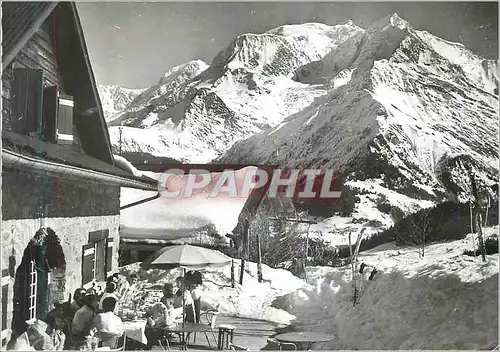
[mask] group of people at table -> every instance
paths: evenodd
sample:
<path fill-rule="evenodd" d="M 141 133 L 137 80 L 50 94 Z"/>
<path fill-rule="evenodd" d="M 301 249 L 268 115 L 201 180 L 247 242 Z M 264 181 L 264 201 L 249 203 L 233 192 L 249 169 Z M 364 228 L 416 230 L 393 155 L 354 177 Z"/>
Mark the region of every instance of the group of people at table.
<path fill-rule="evenodd" d="M 144 310 L 144 300 L 148 293 L 138 290 L 138 275 L 132 274 L 127 278 L 123 275 L 115 274 L 107 279 L 104 293 L 100 294 L 93 288 L 89 289 L 79 288 L 75 290 L 73 300 L 60 304 L 55 304 L 55 308 L 47 314 L 46 318 L 42 320 L 27 321 L 27 331 L 19 336 L 12 336 L 7 348 L 11 350 L 45 350 L 84 349 L 90 338 L 98 341 L 99 346 L 108 346 L 115 349 L 118 339 L 124 334 L 124 326 L 122 318 L 126 319 L 124 311 L 129 309 L 137 319 L 139 310 Z M 172 283 L 165 284 L 162 291 L 163 295 L 160 299 L 143 312 L 146 319 L 144 331 L 148 341 L 147 349 L 152 349 L 154 341 L 158 341 L 162 329 L 176 325 L 183 320 L 189 322 L 199 322 L 200 318 L 201 286 L 202 281 L 201 274 L 197 271 L 192 271 L 187 273 L 185 277 L 180 276 Z"/>

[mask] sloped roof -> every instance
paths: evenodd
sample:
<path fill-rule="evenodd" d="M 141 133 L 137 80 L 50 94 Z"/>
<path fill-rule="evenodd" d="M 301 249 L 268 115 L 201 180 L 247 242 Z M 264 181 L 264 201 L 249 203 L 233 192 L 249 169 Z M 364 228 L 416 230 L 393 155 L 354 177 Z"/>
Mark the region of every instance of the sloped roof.
<path fill-rule="evenodd" d="M 2 28 L 3 36 L 2 71 L 6 69 L 31 38 L 53 12 L 56 14 L 57 23 L 55 27 L 56 34 L 60 39 L 56 48 L 59 69 L 65 86 L 75 90 L 89 89 L 89 92 L 84 94 L 92 101 L 92 109 L 85 111 L 88 115 L 77 124 L 83 147 L 88 154 L 112 165 L 114 161 L 109 134 L 88 53 L 75 2 L 2 2 Z M 79 77 L 75 71 L 81 71 Z M 86 84 L 89 88 L 81 88 Z"/>
<path fill-rule="evenodd" d="M 56 2 L 28 2 L 2 2 L 2 50 L 3 48 L 2 57 L 3 70 L 7 66 L 23 47 L 54 9 L 57 4 Z"/>

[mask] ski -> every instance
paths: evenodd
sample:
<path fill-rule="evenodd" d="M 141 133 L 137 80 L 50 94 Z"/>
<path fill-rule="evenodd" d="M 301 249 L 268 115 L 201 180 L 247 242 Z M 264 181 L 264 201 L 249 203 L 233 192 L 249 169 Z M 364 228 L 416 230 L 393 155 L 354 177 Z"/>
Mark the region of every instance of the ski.
<path fill-rule="evenodd" d="M 354 265 L 353 255 L 353 251 L 351 237 L 351 230 L 349 233 L 349 244 L 351 263 L 352 276 L 352 280 L 353 300 L 353 306 L 355 306 L 356 302 L 356 279 Z"/>
<path fill-rule="evenodd" d="M 354 285 L 354 304 L 356 304 L 358 300 L 361 287 L 358 287 L 357 272 L 358 272 L 357 265 L 357 258 L 359 251 L 362 238 L 365 228 L 363 228 L 358 235 L 357 239 L 354 253 L 352 257 L 353 267 L 353 272 L 355 276 Z"/>
<path fill-rule="evenodd" d="M 366 228 L 363 228 L 358 235 L 355 246 L 354 251 L 353 250 L 351 234 L 352 234 L 350 230 L 349 235 L 349 245 L 351 261 L 352 278 L 353 296 L 353 306 L 355 306 L 358 300 L 359 288 L 357 282 L 357 257 L 360 247 L 362 236 Z"/>

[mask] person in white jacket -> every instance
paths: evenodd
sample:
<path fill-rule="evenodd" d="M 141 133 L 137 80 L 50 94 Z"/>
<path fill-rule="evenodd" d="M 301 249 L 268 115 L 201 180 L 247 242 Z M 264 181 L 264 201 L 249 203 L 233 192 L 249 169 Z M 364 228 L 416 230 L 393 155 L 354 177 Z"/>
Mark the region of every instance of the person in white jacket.
<path fill-rule="evenodd" d="M 99 337 L 101 340 L 104 346 L 108 346 L 115 349 L 118 338 L 123 335 L 124 330 L 122 321 L 114 312 L 116 305 L 117 300 L 113 297 L 106 297 L 103 302 L 103 312 L 96 315 L 94 319 L 93 326 L 97 329 Z"/>

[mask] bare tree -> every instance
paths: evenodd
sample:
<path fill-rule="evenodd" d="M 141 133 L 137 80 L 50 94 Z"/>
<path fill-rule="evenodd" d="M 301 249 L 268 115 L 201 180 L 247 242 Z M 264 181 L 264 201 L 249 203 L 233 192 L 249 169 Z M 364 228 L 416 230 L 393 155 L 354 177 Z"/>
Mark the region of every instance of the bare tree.
<path fill-rule="evenodd" d="M 420 211 L 413 216 L 409 226 L 409 241 L 413 244 L 418 246 L 419 257 L 422 258 L 425 256 L 425 248 L 428 242 L 432 239 L 431 237 L 432 233 L 438 225 L 433 223 L 433 220 L 431 214 L 431 209 L 429 208 Z"/>

